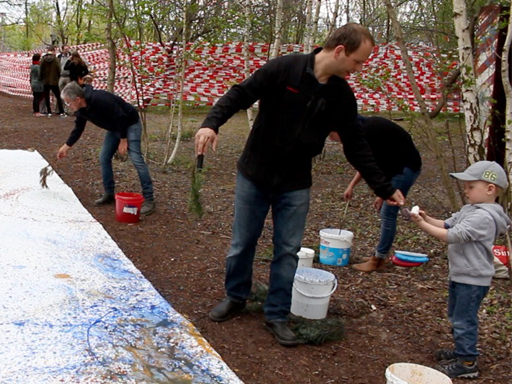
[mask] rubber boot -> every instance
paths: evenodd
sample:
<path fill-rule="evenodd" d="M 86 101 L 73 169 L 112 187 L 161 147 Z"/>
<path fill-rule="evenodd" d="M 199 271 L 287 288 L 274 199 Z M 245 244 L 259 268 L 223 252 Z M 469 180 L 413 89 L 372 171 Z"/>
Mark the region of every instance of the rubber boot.
<path fill-rule="evenodd" d="M 374 256 L 372 256 L 368 261 L 358 264 L 353 265 L 354 269 L 359 271 L 369 273 L 378 270 L 383 270 L 385 267 L 385 259 L 378 258 Z"/>

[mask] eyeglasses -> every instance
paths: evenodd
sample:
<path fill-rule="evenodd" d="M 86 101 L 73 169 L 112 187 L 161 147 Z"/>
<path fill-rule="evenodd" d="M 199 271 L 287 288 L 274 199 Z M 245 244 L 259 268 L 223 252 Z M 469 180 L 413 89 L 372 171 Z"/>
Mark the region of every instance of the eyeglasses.
<path fill-rule="evenodd" d="M 70 104 L 76 101 L 76 98 L 68 102 L 64 101 L 65 106 L 68 107 L 70 106 Z"/>

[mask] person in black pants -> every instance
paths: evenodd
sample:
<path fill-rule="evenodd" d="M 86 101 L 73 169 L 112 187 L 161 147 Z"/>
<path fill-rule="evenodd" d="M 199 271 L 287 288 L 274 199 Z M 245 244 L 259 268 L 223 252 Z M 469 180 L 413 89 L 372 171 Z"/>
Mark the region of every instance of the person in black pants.
<path fill-rule="evenodd" d="M 39 106 L 42 99 L 44 87 L 42 82 L 39 80 L 40 64 L 40 53 L 35 53 L 32 58 L 32 63 L 30 71 L 30 81 L 31 87 L 33 94 L 33 115 L 37 117 L 44 116 L 40 113 Z"/>
<path fill-rule="evenodd" d="M 39 78 L 43 83 L 43 91 L 46 102 L 48 117 L 52 115 L 50 99 L 50 89 L 56 98 L 60 116 L 65 117 L 62 100 L 60 94 L 59 85 L 58 87 L 61 69 L 59 62 L 55 55 L 55 46 L 50 46 L 47 53 L 43 57 L 40 68 Z"/>

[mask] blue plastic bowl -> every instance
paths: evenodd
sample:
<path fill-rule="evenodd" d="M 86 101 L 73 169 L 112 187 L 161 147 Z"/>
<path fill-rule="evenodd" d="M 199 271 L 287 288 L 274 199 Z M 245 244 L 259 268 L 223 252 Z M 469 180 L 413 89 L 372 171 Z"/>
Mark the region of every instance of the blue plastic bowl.
<path fill-rule="evenodd" d="M 429 259 L 426 254 L 418 253 L 403 251 L 395 251 L 395 256 L 399 259 L 403 261 L 414 263 L 423 263 L 429 261 Z"/>

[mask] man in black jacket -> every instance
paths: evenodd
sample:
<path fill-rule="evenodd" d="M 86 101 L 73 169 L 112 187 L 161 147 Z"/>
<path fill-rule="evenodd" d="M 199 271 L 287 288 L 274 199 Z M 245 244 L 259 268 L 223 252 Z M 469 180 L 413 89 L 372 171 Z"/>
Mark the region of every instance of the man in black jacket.
<path fill-rule="evenodd" d="M 104 190 L 104 195 L 93 203 L 97 206 L 115 203 L 114 193 L 115 187 L 114 176 L 112 166 L 112 158 L 118 149 L 120 155 L 128 154 L 137 171 L 141 183 L 143 196 L 145 200 L 141 209 L 140 215 L 148 215 L 154 212 L 155 206 L 152 180 L 147 166 L 143 158 L 141 150 L 141 137 L 142 127 L 137 109 L 118 96 L 103 90 L 94 90 L 92 86 L 86 84 L 83 88 L 75 82 L 71 82 L 62 90 L 62 96 L 65 102 L 76 115 L 75 126 L 66 142 L 59 150 L 57 154 L 58 159 L 67 157 L 67 152 L 80 138 L 85 128 L 87 121 L 91 121 L 95 125 L 106 130 L 105 138 L 100 154 L 100 160 Z"/>
<path fill-rule="evenodd" d="M 261 234 L 266 216 L 272 207 L 274 254 L 270 269 L 269 291 L 264 307 L 265 325 L 281 345 L 293 346 L 299 344 L 296 336 L 287 326 L 287 317 L 290 311 L 292 287 L 308 210 L 311 181 L 312 158 L 321 153 L 326 139 L 331 131 L 336 131 L 340 136 L 347 159 L 362 175 L 378 196 L 388 200 L 390 204 L 404 204 L 404 198 L 377 166 L 361 131 L 357 116 L 357 105 L 355 97 L 344 77 L 349 74 L 360 70 L 372 51 L 374 44 L 373 38 L 367 29 L 357 24 L 350 23 L 336 30 L 327 40 L 324 46 L 306 55 L 288 55 L 269 61 L 245 81 L 231 88 L 212 108 L 195 137 L 196 155 L 204 154 L 210 145 L 216 150 L 218 128 L 240 109 L 246 109 L 259 100 L 259 111 L 238 164 L 232 244 L 227 257 L 225 286 L 228 297 L 210 312 L 210 318 L 217 322 L 228 320 L 244 308 L 252 287 L 252 267 L 257 241 Z"/>

